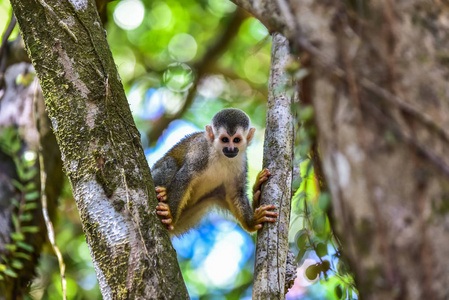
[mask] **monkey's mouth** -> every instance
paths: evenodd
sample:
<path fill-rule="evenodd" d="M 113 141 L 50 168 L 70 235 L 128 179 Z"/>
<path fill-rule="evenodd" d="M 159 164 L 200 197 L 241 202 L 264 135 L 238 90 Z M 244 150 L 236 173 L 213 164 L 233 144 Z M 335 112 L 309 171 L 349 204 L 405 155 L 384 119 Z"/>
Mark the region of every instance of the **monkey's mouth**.
<path fill-rule="evenodd" d="M 230 150 L 228 147 L 224 147 L 226 148 L 222 148 L 224 149 L 222 150 L 224 155 L 229 158 L 233 158 L 237 156 L 239 151 L 239 149 L 238 148 L 234 148 L 234 150 Z"/>

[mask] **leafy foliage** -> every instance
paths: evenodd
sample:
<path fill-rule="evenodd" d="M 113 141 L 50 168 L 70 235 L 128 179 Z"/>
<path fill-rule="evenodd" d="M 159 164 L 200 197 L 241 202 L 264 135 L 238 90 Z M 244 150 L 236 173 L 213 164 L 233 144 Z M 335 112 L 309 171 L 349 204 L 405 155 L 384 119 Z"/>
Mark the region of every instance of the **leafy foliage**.
<path fill-rule="evenodd" d="M 36 163 L 36 155 L 32 152 L 21 153 L 21 142 L 16 129 L 12 127 L 2 129 L 0 137 L 0 149 L 6 154 L 13 158 L 17 172 L 18 180 L 13 179 L 12 183 L 19 193 L 19 199 L 12 198 L 11 203 L 14 207 L 14 211 L 12 215 L 12 219 L 14 230 L 11 234 L 11 243 L 3 245 L 10 252 L 0 256 L 0 280 L 4 280 L 6 276 L 18 278 L 18 271 L 24 267 L 24 261 L 31 261 L 31 255 L 34 250 L 33 246 L 27 243 L 25 238 L 25 234 L 30 233 L 38 233 L 39 227 L 28 224 L 33 218 L 32 211 L 37 208 L 40 195 L 34 180 L 37 172 Z"/>
<path fill-rule="evenodd" d="M 305 159 L 300 163 L 302 183 L 293 198 L 292 204 L 291 239 L 291 248 L 297 255 L 297 260 L 299 264 L 308 265 L 305 269 L 305 275 L 308 280 L 314 282 L 317 278 L 321 279 L 320 284 L 327 292 L 326 299 L 357 299 L 357 292 L 352 275 L 345 263 L 342 259 L 338 239 L 333 233 L 327 214 L 331 205 L 330 200 L 330 196 L 327 192 L 320 193 L 317 181 L 314 175 L 313 165 L 310 159 Z M 311 293 L 315 289 L 309 289 Z M 314 261 L 311 265 L 309 261 Z"/>

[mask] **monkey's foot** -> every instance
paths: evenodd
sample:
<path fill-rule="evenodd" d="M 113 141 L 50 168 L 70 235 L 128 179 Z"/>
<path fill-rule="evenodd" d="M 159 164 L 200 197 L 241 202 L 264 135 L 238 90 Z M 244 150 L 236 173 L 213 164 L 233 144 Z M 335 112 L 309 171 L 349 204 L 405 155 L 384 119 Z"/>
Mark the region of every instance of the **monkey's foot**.
<path fill-rule="evenodd" d="M 161 202 L 159 202 L 157 208 L 156 206 L 157 212 L 157 214 L 162 217 L 161 221 L 162 223 L 167 225 L 167 229 L 169 230 L 173 230 L 174 228 L 173 223 L 172 225 L 173 219 L 168 204 Z"/>
<path fill-rule="evenodd" d="M 167 197 L 166 188 L 164 187 L 160 187 L 158 186 L 155 188 L 157 199 L 161 201 L 167 201 Z"/>
<path fill-rule="evenodd" d="M 263 169 L 262 171 L 258 173 L 255 184 L 254 183 L 253 190 L 253 207 L 257 207 L 259 203 L 261 192 L 261 186 L 264 182 L 268 180 L 268 179 L 271 174 L 268 169 Z"/>
<path fill-rule="evenodd" d="M 275 209 L 275 205 L 261 205 L 261 206 L 254 210 L 254 230 L 257 230 L 263 227 L 262 223 L 267 222 L 272 222 L 270 223 L 276 222 L 276 219 L 278 215 L 279 214 L 273 211 L 269 211 Z"/>

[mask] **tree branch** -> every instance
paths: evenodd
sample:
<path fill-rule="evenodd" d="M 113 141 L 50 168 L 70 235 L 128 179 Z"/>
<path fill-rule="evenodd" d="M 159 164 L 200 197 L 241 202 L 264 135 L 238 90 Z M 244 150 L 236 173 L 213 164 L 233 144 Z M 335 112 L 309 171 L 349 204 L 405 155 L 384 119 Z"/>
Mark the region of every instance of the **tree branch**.
<path fill-rule="evenodd" d="M 273 34 L 272 56 L 269 85 L 269 91 L 264 148 L 264 159 L 263 166 L 271 171 L 270 178 L 263 188 L 261 198 L 261 204 L 273 204 L 279 209 L 279 216 L 275 224 L 265 223 L 263 228 L 258 232 L 257 241 L 253 295 L 253 299 L 283 299 L 285 294 L 286 273 L 288 246 L 288 232 L 290 216 L 292 173 L 292 166 L 294 138 L 293 119 L 291 108 L 293 98 L 288 95 L 286 87 L 292 83 L 284 69 L 288 64 L 290 59 L 288 42 L 281 34 Z"/>

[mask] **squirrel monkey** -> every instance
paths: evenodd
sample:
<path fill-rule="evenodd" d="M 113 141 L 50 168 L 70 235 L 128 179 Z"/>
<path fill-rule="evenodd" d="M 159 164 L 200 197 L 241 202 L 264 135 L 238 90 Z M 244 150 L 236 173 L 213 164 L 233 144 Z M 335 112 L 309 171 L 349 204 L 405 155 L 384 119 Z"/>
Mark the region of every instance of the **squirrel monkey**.
<path fill-rule="evenodd" d="M 276 209 L 274 205 L 263 205 L 259 207 L 260 189 L 262 183 L 269 179 L 270 173 L 266 168 L 258 174 L 253 190 L 253 202 L 251 207 L 246 193 L 247 169 L 246 149 L 254 134 L 255 128 L 250 127 L 250 118 L 240 109 L 228 108 L 220 111 L 213 117 L 211 125 L 207 125 L 205 131 L 188 135 L 166 153 L 160 160 L 156 162 L 151 171 L 156 188 L 157 197 L 159 201 L 156 213 L 162 217 L 162 223 L 166 224 L 171 235 L 179 235 L 193 227 L 209 209 L 213 205 L 231 212 L 248 232 L 252 232 L 262 228 L 262 222 L 275 222 L 278 214 L 270 210 Z"/>

